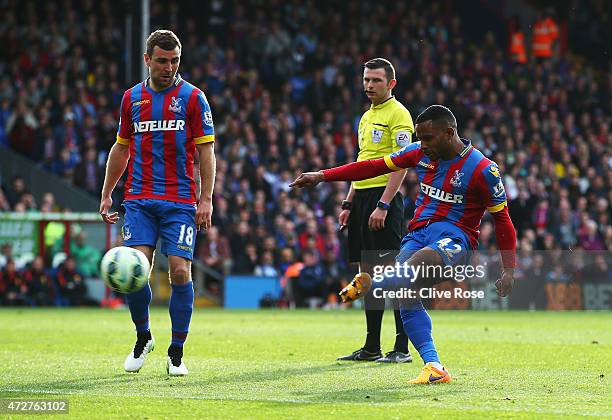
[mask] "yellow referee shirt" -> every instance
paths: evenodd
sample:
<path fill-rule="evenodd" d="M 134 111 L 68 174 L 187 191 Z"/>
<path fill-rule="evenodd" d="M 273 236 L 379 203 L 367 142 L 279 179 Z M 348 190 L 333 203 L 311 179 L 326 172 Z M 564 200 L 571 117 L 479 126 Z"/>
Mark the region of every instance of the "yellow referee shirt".
<path fill-rule="evenodd" d="M 414 127 L 411 114 L 394 96 L 377 106 L 372 105 L 369 110 L 364 113 L 360 121 L 358 130 L 359 152 L 357 161 L 380 158 L 392 153 L 411 143 Z M 352 183 L 355 189 L 362 189 L 386 186 L 391 174 L 387 174 Z"/>

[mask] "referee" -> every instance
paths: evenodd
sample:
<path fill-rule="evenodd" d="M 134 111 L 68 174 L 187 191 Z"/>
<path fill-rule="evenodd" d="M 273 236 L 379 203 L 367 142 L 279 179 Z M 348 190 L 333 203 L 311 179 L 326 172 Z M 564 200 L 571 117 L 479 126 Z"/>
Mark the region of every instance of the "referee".
<path fill-rule="evenodd" d="M 362 250 L 399 250 L 404 228 L 404 213 L 402 196 L 398 191 L 406 174 L 406 170 L 352 183 L 346 198 L 343 202 L 339 220 L 341 227 L 348 226 L 348 249 L 349 263 L 356 265 L 360 263 Z M 396 84 L 394 67 L 387 59 L 375 58 L 364 63 L 363 83 L 365 93 L 372 103 L 370 109 L 364 113 L 360 121 L 358 133 L 359 145 L 358 161 L 383 157 L 409 144 L 414 128 L 410 113 L 391 93 Z M 364 346 L 348 355 L 338 358 L 338 360 L 373 361 L 392 363 L 412 362 L 408 347 L 408 339 L 405 333 L 399 310 L 394 310 L 396 333 L 394 348 L 383 357 L 380 340 L 382 319 L 385 310 L 367 309 L 377 306 L 371 292 L 365 298 L 367 333 Z M 360 264 L 359 271 L 372 273 L 371 267 Z"/>

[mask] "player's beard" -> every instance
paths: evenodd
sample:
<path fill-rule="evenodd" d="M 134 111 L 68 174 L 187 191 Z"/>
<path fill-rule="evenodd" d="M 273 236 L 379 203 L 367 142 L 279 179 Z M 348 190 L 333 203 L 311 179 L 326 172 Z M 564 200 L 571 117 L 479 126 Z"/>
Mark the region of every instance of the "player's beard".
<path fill-rule="evenodd" d="M 153 83 L 157 88 L 158 89 L 162 90 L 167 88 L 172 85 L 173 82 L 176 75 L 170 74 L 168 78 L 164 77 L 164 74 L 158 72 L 158 76 L 154 77 L 150 68 L 149 73 L 149 75 Z"/>
<path fill-rule="evenodd" d="M 156 84 L 159 86 L 163 88 L 165 88 L 169 87 L 172 83 L 174 79 L 171 74 L 170 76 L 164 77 L 166 76 L 161 76 L 157 79 Z"/>

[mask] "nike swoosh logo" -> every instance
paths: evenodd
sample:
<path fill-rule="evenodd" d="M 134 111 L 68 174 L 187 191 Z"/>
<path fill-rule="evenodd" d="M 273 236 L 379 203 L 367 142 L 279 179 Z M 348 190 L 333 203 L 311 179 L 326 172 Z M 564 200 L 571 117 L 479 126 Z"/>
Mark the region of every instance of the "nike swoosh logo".
<path fill-rule="evenodd" d="M 390 254 L 391 254 L 391 252 L 387 252 L 385 253 L 379 253 L 379 258 L 382 258 Z"/>
<path fill-rule="evenodd" d="M 438 377 L 434 377 L 434 376 L 430 374 L 429 381 L 430 382 L 435 382 L 439 380 L 444 378 L 447 375 L 443 375 Z"/>

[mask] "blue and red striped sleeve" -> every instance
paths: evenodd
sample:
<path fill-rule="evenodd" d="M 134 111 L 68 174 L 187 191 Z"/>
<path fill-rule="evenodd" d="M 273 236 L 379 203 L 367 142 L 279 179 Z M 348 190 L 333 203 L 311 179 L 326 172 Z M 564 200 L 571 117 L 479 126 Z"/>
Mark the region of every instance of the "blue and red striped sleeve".
<path fill-rule="evenodd" d="M 423 154 L 420 150 L 420 143 L 413 143 L 396 152 L 382 158 L 366 160 L 352 163 L 338 167 L 322 170 L 326 182 L 339 181 L 355 181 L 367 179 L 400 170 L 406 168 L 415 166 Z"/>
<path fill-rule="evenodd" d="M 124 93 L 121 101 L 119 117 L 119 124 L 116 139 L 117 142 L 123 145 L 128 145 L 132 138 L 133 131 L 133 127 L 131 115 L 131 88 Z"/>
<path fill-rule="evenodd" d="M 410 144 L 395 152 L 389 155 L 384 157 L 384 161 L 389 168 L 395 171 L 407 168 L 415 167 L 423 155 L 420 142 L 416 142 Z"/>
<path fill-rule="evenodd" d="M 202 91 L 196 88 L 192 92 L 189 100 L 188 109 L 188 121 L 195 144 L 201 144 L 215 141 L 214 131 L 214 127 L 211 109 L 206 97 Z"/>
<path fill-rule="evenodd" d="M 489 213 L 495 213 L 502 210 L 507 204 L 505 191 L 498 167 L 494 162 L 488 161 L 490 163 L 485 168 L 480 171 L 476 180 L 480 184 L 478 185 L 484 205 Z"/>
<path fill-rule="evenodd" d="M 516 232 L 513 224 L 509 216 L 505 191 L 498 166 L 494 162 L 490 162 L 487 166 L 479 172 L 477 180 L 479 189 L 483 203 L 486 208 L 493 216 L 495 223 L 495 231 L 497 243 L 501 254 L 502 263 L 504 268 L 514 268 L 516 265 Z"/>

